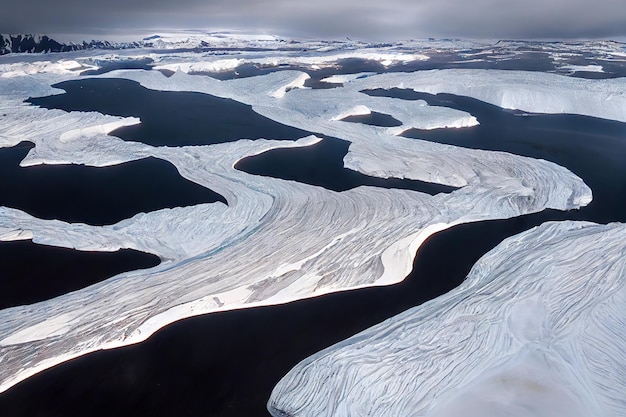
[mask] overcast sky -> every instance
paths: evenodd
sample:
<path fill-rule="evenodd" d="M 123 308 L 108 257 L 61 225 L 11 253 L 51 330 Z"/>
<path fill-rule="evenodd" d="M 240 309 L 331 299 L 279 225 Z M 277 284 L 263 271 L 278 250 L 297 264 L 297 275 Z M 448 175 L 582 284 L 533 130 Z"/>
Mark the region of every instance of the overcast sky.
<path fill-rule="evenodd" d="M 153 32 L 170 29 L 205 29 L 209 30 L 234 29 L 297 37 L 375 39 L 384 40 L 435 37 L 493 38 L 541 38 L 545 39 L 568 38 L 626 38 L 626 0 L 309 0 L 168 0 L 25 0 L 13 1 L 7 0 L 0 13 L 0 33 L 72 33 L 104 35 L 130 31 Z"/>

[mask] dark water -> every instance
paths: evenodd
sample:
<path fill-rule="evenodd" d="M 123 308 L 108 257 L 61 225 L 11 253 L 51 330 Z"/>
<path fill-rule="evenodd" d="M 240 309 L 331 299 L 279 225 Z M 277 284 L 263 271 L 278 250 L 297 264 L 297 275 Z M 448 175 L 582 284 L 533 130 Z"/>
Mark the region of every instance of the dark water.
<path fill-rule="evenodd" d="M 369 115 L 355 115 L 346 117 L 340 120 L 345 122 L 360 123 L 368 125 L 378 126 L 383 127 L 393 127 L 403 125 L 400 121 L 387 114 L 372 111 Z"/>
<path fill-rule="evenodd" d="M 27 102 L 48 109 L 59 109 L 67 111 L 95 111 L 110 115 L 141 118 L 141 124 L 117 129 L 110 134 L 129 141 L 141 142 L 153 146 L 171 146 L 204 145 L 235 141 L 241 139 L 261 139 L 292 140 L 311 135 L 308 132 L 278 123 L 254 112 L 250 106 L 231 100 L 194 92 L 171 92 L 150 90 L 133 81 L 121 79 L 84 79 L 59 83 L 53 86 L 62 89 L 67 93 L 40 98 L 30 98 Z"/>
<path fill-rule="evenodd" d="M 480 125 L 461 129 L 412 130 L 405 132 L 405 136 L 469 148 L 502 151 L 551 161 L 566 167 L 584 180 L 593 192 L 593 203 L 577 212 L 577 218 L 585 218 L 602 223 L 613 221 L 626 222 L 626 170 L 626 123 L 584 116 L 561 114 L 552 115 L 540 114 L 529 114 L 518 111 L 508 111 L 472 98 L 445 94 L 434 95 L 407 90 L 366 90 L 369 95 L 394 97 L 410 100 L 422 99 L 433 105 L 449 107 L 469 112 L 479 120 Z"/>
<path fill-rule="evenodd" d="M 89 167 L 82 165 L 43 165 L 28 167 L 19 167 L 20 162 L 34 145 L 28 142 L 24 142 L 12 148 L 0 149 L 0 206 L 16 208 L 42 219 L 55 219 L 73 223 L 85 223 L 93 225 L 113 224 L 141 212 L 220 201 L 226 203 L 224 196 L 181 177 L 176 168 L 170 162 L 151 157 L 110 167 Z"/>
<path fill-rule="evenodd" d="M 153 267 L 161 263 L 157 256 L 133 250 L 125 249 L 112 252 L 88 252 L 36 244 L 30 241 L 0 242 L 0 309 L 43 301 L 96 283 L 123 272 Z"/>
<path fill-rule="evenodd" d="M 505 238 L 548 220 L 581 219 L 602 222 L 624 220 L 623 195 L 617 192 L 626 186 L 626 178 L 619 163 L 625 148 L 622 133 L 623 125 L 577 116 L 539 118 L 518 115 L 460 97 L 445 96 L 441 104 L 463 106 L 480 118 L 482 133 L 457 139 L 474 141 L 473 146 L 488 149 L 508 144 L 510 150 L 537 157 L 557 158 L 591 185 L 600 202 L 579 211 L 564 212 L 550 211 L 504 220 L 460 225 L 430 237 L 417 254 L 413 271 L 404 282 L 393 286 L 344 292 L 277 306 L 211 314 L 184 320 L 167 327 L 142 344 L 85 356 L 41 373 L 0 395 L 0 411 L 9 416 L 149 415 L 154 416 L 268 416 L 265 405 L 273 386 L 299 361 L 320 350 L 400 312 L 450 290 L 461 282 L 477 259 Z M 444 141 L 457 135 L 468 135 L 474 130 L 450 130 L 432 132 L 428 140 Z M 519 123 L 520 134 L 507 127 L 507 123 Z M 344 151 L 336 142 L 336 156 Z M 284 176 L 292 175 L 287 167 Z"/>
<path fill-rule="evenodd" d="M 346 141 L 334 138 L 326 138 L 310 147 L 273 149 L 260 154 L 244 158 L 237 162 L 235 168 L 251 174 L 266 176 L 299 182 L 323 187 L 330 190 L 341 192 L 364 185 L 385 188 L 409 189 L 433 195 L 444 192 L 448 193 L 453 191 L 457 188 L 448 186 L 424 182 L 416 180 L 391 178 L 386 179 L 370 176 L 343 167 L 343 158 L 347 154 L 350 143 Z"/>
<path fill-rule="evenodd" d="M 87 76 L 104 74 L 116 70 L 127 70 L 131 69 L 146 70 L 151 70 L 154 61 L 150 58 L 144 58 L 140 59 L 133 59 L 109 62 L 111 61 L 100 61 L 96 60 L 95 64 L 100 67 L 99 69 L 83 71 L 80 75 Z"/>

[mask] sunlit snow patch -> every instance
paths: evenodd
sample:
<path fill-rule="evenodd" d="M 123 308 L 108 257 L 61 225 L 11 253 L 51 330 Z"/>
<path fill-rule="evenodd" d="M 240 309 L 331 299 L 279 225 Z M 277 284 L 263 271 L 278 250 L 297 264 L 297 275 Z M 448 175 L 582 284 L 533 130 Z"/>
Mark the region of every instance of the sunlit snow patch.
<path fill-rule="evenodd" d="M 405 312 L 316 354 L 297 365 L 275 387 L 268 404 L 269 411 L 275 416 L 329 417 L 340 415 L 385 416 L 530 416 L 623 416 L 626 412 L 624 397 L 626 390 L 626 355 L 623 347 L 626 342 L 626 265 L 624 236 L 626 226 L 622 224 L 598 225 L 587 223 L 561 222 L 547 224 L 507 239 L 478 261 L 463 284 L 449 293 Z"/>

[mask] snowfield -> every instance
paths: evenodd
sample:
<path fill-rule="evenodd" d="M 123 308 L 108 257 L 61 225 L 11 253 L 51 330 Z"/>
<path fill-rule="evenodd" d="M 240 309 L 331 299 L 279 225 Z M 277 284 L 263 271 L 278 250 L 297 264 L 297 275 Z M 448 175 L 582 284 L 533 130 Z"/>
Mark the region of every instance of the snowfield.
<path fill-rule="evenodd" d="M 112 251 L 126 247 L 156 254 L 164 261 L 153 269 L 124 273 L 84 289 L 43 302 L 0 310 L 0 393 L 39 371 L 90 352 L 141 342 L 162 327 L 186 317 L 226 310 L 283 303 L 349 289 L 394 284 L 404 279 L 421 244 L 432 234 L 461 223 L 508 218 L 550 209 L 575 210 L 592 202 L 592 190 L 572 172 L 551 162 L 499 152 L 466 149 L 397 136 L 407 129 L 464 128 L 479 123 L 472 114 L 421 102 L 369 96 L 360 91 L 373 88 L 406 88 L 429 93 L 443 92 L 471 96 L 502 107 L 541 113 L 574 113 L 626 122 L 626 79 L 588 80 L 537 72 L 460 69 L 332 76 L 325 81 L 342 84 L 329 90 L 307 87 L 308 72 L 288 69 L 254 77 L 221 81 L 192 72 L 232 70 L 243 62 L 260 62 L 256 52 L 252 58 L 238 55 L 190 59 L 190 54 L 154 57 L 156 68 L 177 71 L 169 77 L 158 71 L 120 70 L 93 77 L 129 79 L 153 90 L 199 92 L 242 102 L 269 119 L 312 133 L 289 141 L 248 140 L 202 146 L 155 147 L 110 136 L 114 128 L 142 123 L 138 118 L 44 109 L 22 103 L 27 98 L 64 93 L 50 85 L 80 77 L 73 61 L 0 61 L 0 147 L 11 147 L 25 140 L 36 144 L 20 165 L 71 164 L 110 166 L 151 156 L 172 162 L 182 176 L 217 192 L 229 201 L 141 213 L 108 227 L 38 219 L 19 210 L 0 207 L 0 240 L 32 239 L 36 243 L 93 251 Z M 502 407 L 535 413 L 554 406 L 570 415 L 624 415 L 624 342 L 624 260 L 623 225 L 554 223 L 511 238 L 482 258 L 460 289 L 408 311 L 302 362 L 278 384 L 268 405 L 275 415 L 451 415 L 461 410 L 468 415 L 491 415 Z M 327 135 L 351 142 L 344 167 L 377 178 L 405 178 L 458 187 L 454 192 L 431 195 L 413 191 L 362 186 L 341 193 L 301 183 L 248 174 L 233 168 L 240 159 L 278 148 L 312 146 Z M 428 59 L 421 51 L 399 53 L 388 49 L 325 51 L 296 59 L 291 52 L 266 60 L 315 67 L 346 58 L 372 59 L 384 65 Z M 380 112 L 399 120 L 403 125 L 389 128 L 342 121 L 346 116 Z M 92 54 L 71 53 L 81 69 L 94 60 Z M 481 394 L 498 391 L 503 404 L 486 403 Z M 279 41 L 273 38 L 254 39 L 255 45 Z M 605 390 L 599 378 L 610 378 Z"/>

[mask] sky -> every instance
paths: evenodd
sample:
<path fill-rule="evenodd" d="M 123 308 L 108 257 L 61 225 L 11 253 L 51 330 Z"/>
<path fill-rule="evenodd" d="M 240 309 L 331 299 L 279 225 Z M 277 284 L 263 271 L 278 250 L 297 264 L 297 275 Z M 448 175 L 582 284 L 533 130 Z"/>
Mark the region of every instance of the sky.
<path fill-rule="evenodd" d="M 524 39 L 556 39 L 581 38 L 626 39 L 626 0 L 308 0 L 147 0 L 114 0 L 98 1 L 76 0 L 25 0 L 15 1 L 1 0 L 8 3 L 0 7 L 0 33 L 81 34 L 93 34 L 105 39 L 107 35 L 130 33 L 148 33 L 169 30 L 195 29 L 206 30 L 239 30 L 299 38 L 338 39 L 348 37 L 361 40 L 396 40 L 433 37 L 443 38 Z"/>

